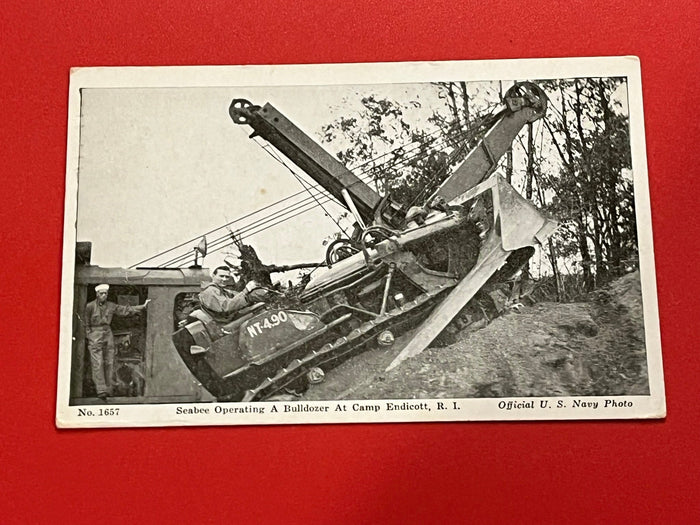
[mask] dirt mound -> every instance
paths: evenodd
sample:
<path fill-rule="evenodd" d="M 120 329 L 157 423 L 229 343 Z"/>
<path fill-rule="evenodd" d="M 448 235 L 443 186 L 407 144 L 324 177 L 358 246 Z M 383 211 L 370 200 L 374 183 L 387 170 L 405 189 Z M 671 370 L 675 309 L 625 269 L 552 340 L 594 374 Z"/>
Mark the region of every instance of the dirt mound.
<path fill-rule="evenodd" d="M 605 327 L 600 336 L 600 345 L 591 357 L 589 365 L 597 380 L 594 391 L 597 395 L 614 394 L 645 395 L 649 394 L 646 355 L 642 296 L 639 272 L 635 271 L 620 278 L 601 289 L 591 294 L 591 301 L 600 324 Z"/>
<path fill-rule="evenodd" d="M 611 395 L 640 395 L 648 393 L 641 296 L 640 276 L 637 272 L 627 275 L 591 295 L 587 303 L 542 303 L 503 315 L 477 331 L 466 329 L 458 333 L 456 343 L 442 348 L 430 348 L 389 372 L 384 372 L 387 366 L 411 337 L 410 333 L 398 339 L 391 349 L 378 347 L 358 356 L 329 372 L 324 383 L 312 386 L 304 395 L 304 399 L 462 398 L 530 396 Z"/>

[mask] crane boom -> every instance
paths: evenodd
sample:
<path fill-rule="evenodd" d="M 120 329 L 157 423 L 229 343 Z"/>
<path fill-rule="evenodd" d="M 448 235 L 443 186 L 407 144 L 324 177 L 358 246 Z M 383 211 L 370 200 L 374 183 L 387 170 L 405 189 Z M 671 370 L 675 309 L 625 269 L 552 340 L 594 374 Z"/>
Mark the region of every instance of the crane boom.
<path fill-rule="evenodd" d="M 373 224 L 375 210 L 382 200 L 381 196 L 360 179 L 269 103 L 260 108 L 243 99 L 234 99 L 229 109 L 229 114 L 236 124 L 245 124 L 251 126 L 255 132 L 250 137 L 260 136 L 273 145 L 332 195 L 341 205 L 348 207 L 343 193 L 346 189 L 363 221 L 368 224 Z"/>

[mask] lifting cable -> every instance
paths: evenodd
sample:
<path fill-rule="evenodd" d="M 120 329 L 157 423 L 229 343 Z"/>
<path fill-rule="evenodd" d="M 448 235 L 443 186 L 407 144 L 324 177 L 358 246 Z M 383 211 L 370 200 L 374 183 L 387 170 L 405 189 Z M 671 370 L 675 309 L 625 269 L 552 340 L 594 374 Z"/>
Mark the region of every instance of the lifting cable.
<path fill-rule="evenodd" d="M 296 179 L 305 190 L 306 190 L 316 203 L 323 211 L 326 216 L 330 218 L 339 229 L 347 236 L 347 232 L 340 224 L 326 209 L 316 196 L 311 191 L 311 185 L 307 186 L 301 177 L 278 155 L 265 144 L 261 144 L 259 141 L 254 139 L 254 142 L 260 146 L 265 151 L 274 159 L 288 170 Z"/>
<path fill-rule="evenodd" d="M 312 210 L 318 206 L 314 203 L 302 202 L 286 208 L 283 213 L 268 216 L 263 218 L 265 220 L 259 220 L 236 230 L 237 235 L 248 234 L 243 237 L 248 237 L 254 233 L 258 233 L 266 228 L 250 233 L 256 228 L 271 223 L 278 224 L 298 215 Z M 158 266 L 167 266 L 175 263 L 184 258 L 189 258 L 191 255 L 190 250 Z M 219 237 L 209 243 L 210 247 L 218 243 L 231 240 L 231 236 L 228 232 L 227 234 Z M 324 203 L 331 201 L 328 197 L 321 201 Z M 293 211 L 298 213 L 290 215 Z M 274 222 L 277 218 L 282 220 Z"/>
<path fill-rule="evenodd" d="M 311 207 L 300 211 L 276 222 L 274 222 L 258 230 L 240 236 L 239 239 L 243 240 L 258 234 L 270 228 L 314 209 L 316 206 Z M 213 253 L 229 246 L 230 246 L 230 239 L 224 238 L 216 242 L 212 243 L 215 249 L 208 250 L 208 254 Z M 181 268 L 187 265 L 187 262 L 192 255 L 188 252 L 182 259 L 177 267 Z"/>
<path fill-rule="evenodd" d="M 444 176 L 454 161 L 463 151 L 466 147 L 468 143 L 466 140 L 461 146 L 453 151 L 448 158 L 448 159 L 442 170 L 440 170 L 431 178 L 430 183 L 425 185 L 423 189 L 411 200 L 409 207 L 415 205 L 415 203 L 427 193 L 434 191 L 434 185 L 438 178 Z"/>
<path fill-rule="evenodd" d="M 459 146 L 452 151 L 447 160 L 443 168 L 431 177 L 430 183 L 425 185 L 423 189 L 410 202 L 409 207 L 415 205 L 424 195 L 433 191 L 438 178 L 443 177 L 453 164 L 464 152 L 467 148 L 471 140 L 477 135 L 477 131 L 485 127 L 486 123 L 491 121 L 494 116 L 493 114 L 489 114 L 480 118 L 477 123 L 466 129 L 462 134 L 464 138 Z"/>
<path fill-rule="evenodd" d="M 246 238 L 265 230 L 273 226 L 312 210 L 317 206 L 306 207 L 312 199 L 308 198 L 290 205 L 283 209 L 278 211 L 267 217 L 264 217 L 238 230 L 238 234 L 248 233 L 244 237 Z M 186 261 L 192 256 L 188 249 L 186 252 L 170 260 L 158 265 L 160 267 L 166 267 Z M 209 246 L 219 246 L 210 252 L 223 248 L 222 244 L 228 244 L 231 236 L 228 234 L 212 241 Z M 320 205 L 328 202 L 334 200 L 332 197 L 328 196 L 321 200 L 314 199 Z M 209 232 L 212 233 L 241 220 L 237 219 Z M 266 227 L 255 231 L 255 228 L 260 226 L 273 222 Z M 462 136 L 466 132 L 460 132 L 454 136 Z M 431 154 L 434 150 L 427 152 L 423 152 L 423 155 Z M 177 248 L 174 248 L 160 254 L 162 255 Z M 275 205 L 274 204 L 265 207 L 266 210 Z M 249 217 L 255 214 L 256 212 L 244 216 Z M 189 242 L 196 241 L 199 237 L 196 237 Z M 324 194 L 323 189 L 317 195 Z M 298 211 L 292 215 L 288 215 L 293 211 Z M 183 242 L 179 247 L 188 244 Z M 300 192 L 295 195 L 298 195 L 304 192 Z M 156 258 L 155 256 L 148 260 Z M 442 142 L 446 142 L 445 138 Z M 445 137 L 450 139 L 450 136 Z M 418 158 L 418 155 L 413 156 Z M 281 220 L 275 221 L 279 218 Z"/>
<path fill-rule="evenodd" d="M 155 259 L 198 240 L 203 236 L 210 235 L 225 228 L 230 227 L 237 223 L 283 203 L 308 192 L 311 196 L 297 202 L 287 205 L 287 207 L 274 212 L 269 216 L 258 219 L 246 227 L 255 226 L 253 225 L 275 215 L 283 215 L 292 209 L 298 209 L 298 207 L 317 199 L 318 196 L 323 195 L 327 197 L 322 203 L 334 200 L 323 188 L 317 185 L 312 185 L 304 190 L 295 193 L 224 224 L 205 233 L 192 238 L 177 245 L 136 263 L 129 268 L 133 268 L 147 262 Z M 317 192 L 314 196 L 313 190 Z M 170 261 L 164 264 L 168 265 Z"/>
<path fill-rule="evenodd" d="M 425 142 L 415 140 L 407 144 L 398 147 L 349 168 L 352 171 L 358 170 L 363 174 L 368 173 L 380 167 L 384 167 L 393 161 L 394 165 L 407 162 L 418 156 L 420 151 L 412 156 L 405 154 L 410 153 L 414 150 L 429 146 L 436 141 L 442 141 L 446 142 L 451 136 L 445 135 L 442 129 L 439 128 L 425 136 L 429 139 Z M 374 164 L 379 159 L 391 155 L 394 157 L 378 164 Z M 458 132 L 453 135 L 457 137 L 463 133 Z M 399 158 L 397 153 L 404 154 Z"/>
<path fill-rule="evenodd" d="M 305 189 L 227 223 L 204 234 L 209 235 L 268 209 L 306 193 L 310 196 L 273 213 L 267 217 L 263 217 L 242 228 L 238 233 L 248 233 L 245 237 L 253 235 L 280 223 L 320 206 L 342 231 L 343 229 L 323 207 L 324 203 L 335 200 L 318 186 L 306 186 L 294 171 L 286 164 L 271 153 L 266 146 L 260 146 L 293 173 Z M 426 156 L 440 149 L 444 150 L 449 140 L 459 141 L 463 144 L 450 154 L 453 159 L 456 152 L 462 150 L 469 141 L 464 138 L 483 125 L 485 118 L 476 125 L 452 135 L 443 135 L 442 138 L 435 136 L 427 143 L 422 143 L 417 140 L 407 146 L 403 145 L 355 167 L 364 167 L 382 157 L 393 155 L 393 158 L 374 166 L 368 167 L 361 171 L 362 174 L 378 169 L 393 163 L 392 168 L 407 163 L 420 156 Z M 195 241 L 202 236 L 198 236 L 135 264 L 131 268 L 155 259 Z M 186 252 L 158 266 L 163 267 L 178 263 L 191 257 L 190 249 Z M 216 246 L 231 238 L 228 234 L 213 241 L 210 246 Z M 419 149 L 414 155 L 397 157 L 398 151 L 409 152 Z M 439 143 L 441 148 L 433 148 L 429 151 L 419 151 L 432 143 L 436 147 Z M 277 219 L 281 219 L 257 231 L 250 231 Z M 311 208 L 302 209 L 312 201 L 316 203 Z M 360 177 L 360 181 L 365 182 L 371 176 Z M 442 130 L 436 130 L 428 135 L 435 135 Z M 282 218 L 294 211 L 298 213 Z M 322 199 L 318 198 L 323 195 Z"/>
<path fill-rule="evenodd" d="M 232 225 L 235 223 L 259 213 L 293 198 L 306 193 L 305 191 L 300 191 L 256 210 L 231 221 L 223 225 L 183 242 L 176 246 L 170 248 L 148 258 L 138 262 L 129 267 L 133 268 L 146 262 L 150 261 L 177 249 L 185 246 L 200 239 L 203 236 L 210 235 L 215 232 Z"/>

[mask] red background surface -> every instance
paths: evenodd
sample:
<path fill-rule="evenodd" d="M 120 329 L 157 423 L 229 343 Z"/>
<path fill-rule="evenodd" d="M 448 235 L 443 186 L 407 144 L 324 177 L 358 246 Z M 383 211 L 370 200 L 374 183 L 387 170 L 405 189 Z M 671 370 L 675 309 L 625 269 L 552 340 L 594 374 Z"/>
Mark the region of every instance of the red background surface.
<path fill-rule="evenodd" d="M 4 339 L 0 412 L 0 521 L 5 522 L 192 522 L 283 523 L 570 522 L 662 523 L 695 521 L 700 515 L 698 492 L 700 392 L 697 355 L 699 166 L 697 93 L 700 80 L 700 7 L 699 3 L 569 1 L 558 6 L 540 2 L 462 3 L 427 0 L 399 3 L 385 1 L 321 2 L 189 2 L 62 2 L 51 8 L 38 1 L 5 2 L 0 10 L 3 179 L 0 210 L 4 259 L 1 266 Z M 68 83 L 70 66 L 306 63 L 621 55 L 636 54 L 641 60 L 668 413 L 666 421 L 626 422 L 403 424 L 58 431 L 54 426 Z"/>

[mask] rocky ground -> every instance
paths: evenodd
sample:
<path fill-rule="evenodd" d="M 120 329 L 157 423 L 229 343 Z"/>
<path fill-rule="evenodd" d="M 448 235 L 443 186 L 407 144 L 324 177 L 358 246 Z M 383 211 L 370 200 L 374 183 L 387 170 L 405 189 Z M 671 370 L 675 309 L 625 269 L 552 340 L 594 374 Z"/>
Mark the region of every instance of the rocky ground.
<path fill-rule="evenodd" d="M 481 328 L 467 327 L 456 334 L 456 343 L 443 347 L 432 347 L 389 372 L 384 371 L 411 336 L 410 332 L 398 339 L 393 346 L 372 348 L 328 372 L 323 382 L 310 387 L 303 397 L 307 400 L 513 397 L 518 396 L 627 395 L 648 395 L 648 388 L 641 291 L 638 271 L 623 277 L 590 295 L 585 302 L 569 303 L 542 302 L 517 311 L 510 311 Z"/>

